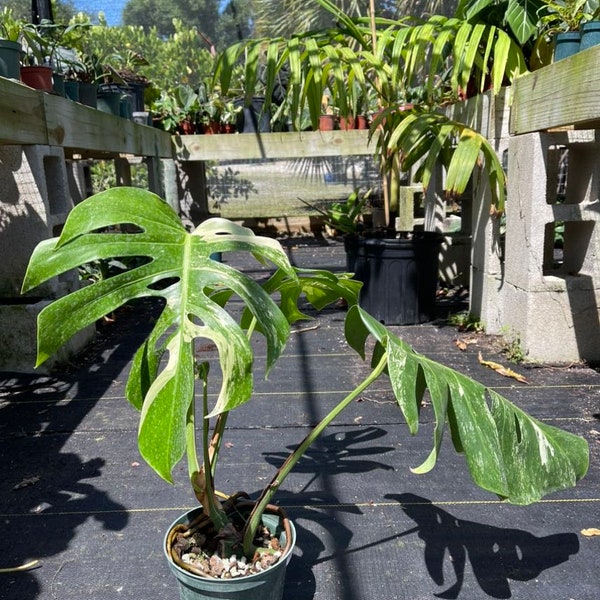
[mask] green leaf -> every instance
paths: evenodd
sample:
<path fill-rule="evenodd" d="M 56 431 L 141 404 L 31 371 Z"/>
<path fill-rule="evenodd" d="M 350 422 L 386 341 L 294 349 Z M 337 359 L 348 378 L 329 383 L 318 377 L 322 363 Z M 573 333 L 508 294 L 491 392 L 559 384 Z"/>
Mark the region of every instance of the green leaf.
<path fill-rule="evenodd" d="M 347 340 L 360 356 L 365 357 L 368 339 L 371 335 L 376 339 L 374 358 L 383 351 L 387 354 L 388 364 L 387 370 L 395 397 L 412 434 L 417 432 L 419 411 L 425 387 L 429 390 L 434 417 L 434 428 L 432 450 L 421 465 L 411 470 L 417 473 L 426 473 L 436 464 L 445 428 L 449 428 L 456 450 L 464 454 L 471 476 L 476 484 L 515 504 L 528 504 L 539 500 L 543 495 L 572 486 L 587 473 L 589 462 L 588 446 L 583 438 L 537 421 L 496 392 L 460 373 L 419 354 L 356 305 L 348 311 L 346 329 Z"/>
<path fill-rule="evenodd" d="M 151 465 L 165 478 L 181 455 L 181 441 L 190 399 L 184 396 L 194 387 L 194 374 L 190 364 L 194 339 L 201 338 L 211 339 L 218 347 L 222 373 L 221 391 L 211 414 L 227 411 L 247 402 L 252 390 L 252 353 L 245 332 L 220 305 L 215 290 L 229 290 L 243 299 L 267 340 L 267 373 L 282 352 L 289 332 L 286 316 L 257 282 L 233 268 L 210 259 L 214 252 L 248 251 L 262 261 L 269 261 L 284 271 L 291 283 L 298 279 L 281 246 L 274 240 L 256 236 L 248 229 L 222 219 L 209 219 L 190 233 L 186 231 L 175 212 L 157 196 L 141 189 L 118 187 L 94 196 L 76 206 L 67 219 L 61 237 L 41 243 L 32 256 L 24 282 L 24 291 L 90 260 L 129 256 L 147 257 L 148 262 L 116 276 L 102 280 L 55 301 L 41 312 L 38 319 L 38 364 L 42 363 L 75 333 L 132 299 L 148 296 L 162 296 L 167 303 L 148 340 L 136 354 L 127 388 L 127 397 L 141 411 L 140 446 Z M 124 233 L 107 233 L 104 228 L 128 224 Z M 158 369 L 163 355 L 167 360 L 166 368 Z"/>

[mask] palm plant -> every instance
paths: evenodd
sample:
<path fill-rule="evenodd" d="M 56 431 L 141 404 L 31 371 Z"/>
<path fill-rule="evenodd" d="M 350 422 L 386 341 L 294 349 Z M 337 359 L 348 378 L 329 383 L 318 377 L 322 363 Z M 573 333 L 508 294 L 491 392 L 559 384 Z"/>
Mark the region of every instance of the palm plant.
<path fill-rule="evenodd" d="M 287 91 L 289 112 L 293 123 L 298 127 L 306 106 L 314 127 L 317 122 L 324 88 L 334 89 L 341 105 L 347 107 L 352 101 L 351 91 L 355 84 L 374 90 L 380 107 L 387 115 L 375 120 L 372 131 L 379 136 L 377 149 L 386 178 L 396 178 L 396 174 L 421 160 L 426 160 L 426 166 L 416 171 L 426 185 L 433 164 L 439 159 L 449 168 L 445 191 L 455 194 L 463 193 L 470 173 L 479 164 L 485 169 L 493 186 L 493 194 L 501 211 L 504 192 L 504 180 L 498 159 L 485 139 L 464 124 L 454 123 L 445 118 L 440 108 L 446 103 L 463 99 L 469 94 L 491 89 L 495 92 L 527 70 L 525 58 L 515 38 L 498 26 L 456 17 L 448 18 L 437 14 L 419 22 L 409 17 L 393 20 L 375 16 L 352 18 L 329 0 L 312 0 L 335 18 L 338 27 L 332 30 L 321 30 L 288 37 L 246 41 L 228 48 L 218 59 L 215 75 L 224 93 L 229 89 L 234 68 L 243 61 L 246 80 L 255 79 L 260 68 L 264 70 L 268 98 L 278 72 L 285 66 L 289 71 Z M 420 107 L 413 112 L 396 108 L 416 98 Z M 455 152 L 458 159 L 449 160 Z"/>

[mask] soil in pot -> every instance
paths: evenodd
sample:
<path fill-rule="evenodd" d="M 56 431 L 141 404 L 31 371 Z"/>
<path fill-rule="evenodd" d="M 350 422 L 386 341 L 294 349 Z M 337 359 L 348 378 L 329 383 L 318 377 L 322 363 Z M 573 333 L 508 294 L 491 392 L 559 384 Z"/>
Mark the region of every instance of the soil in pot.
<path fill-rule="evenodd" d="M 280 600 L 282 596 L 285 572 L 295 540 L 295 529 L 278 507 L 271 506 L 263 516 L 263 527 L 259 528 L 255 543 L 266 550 L 257 552 L 250 561 L 242 557 L 241 545 L 233 550 L 233 555 L 228 559 L 221 559 L 217 550 L 223 543 L 223 534 L 230 534 L 243 528 L 244 521 L 254 504 L 237 494 L 225 503 L 225 507 L 234 524 L 231 530 L 217 535 L 200 507 L 188 512 L 175 521 L 165 537 L 165 551 L 171 570 L 179 582 L 181 600 L 207 600 L 215 598 L 226 598 L 230 600 Z"/>

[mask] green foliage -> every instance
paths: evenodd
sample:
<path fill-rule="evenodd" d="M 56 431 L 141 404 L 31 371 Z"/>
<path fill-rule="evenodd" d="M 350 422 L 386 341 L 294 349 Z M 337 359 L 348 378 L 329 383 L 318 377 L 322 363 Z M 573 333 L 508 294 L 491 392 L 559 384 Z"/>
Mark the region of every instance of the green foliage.
<path fill-rule="evenodd" d="M 345 202 L 334 202 L 324 210 L 322 210 L 300 198 L 300 200 L 324 216 L 327 224 L 339 232 L 346 234 L 353 234 L 358 232 L 361 218 L 364 213 L 371 191 L 371 190 L 362 193 L 357 189 L 350 194 Z"/>
<path fill-rule="evenodd" d="M 0 12 L 0 38 L 15 42 L 19 41 L 19 38 L 25 22 L 22 18 L 17 17 L 13 9 L 5 5 Z"/>
<path fill-rule="evenodd" d="M 129 402 L 140 411 L 138 443 L 142 456 L 161 477 L 171 482 L 173 468 L 187 452 L 191 482 L 206 511 L 222 526 L 223 513 L 214 501 L 214 476 L 227 413 L 250 401 L 253 389 L 254 355 L 249 339 L 254 333 L 266 339 L 266 375 L 280 357 L 290 334 L 290 324 L 305 317 L 297 304 L 302 297 L 319 310 L 343 296 L 349 304 L 345 329 L 346 342 L 364 359 L 372 347 L 371 373 L 324 418 L 289 457 L 262 494 L 245 534 L 245 550 L 252 553 L 252 542 L 260 514 L 292 467 L 325 427 L 366 388 L 386 373 L 411 434 L 417 434 L 423 395 L 428 388 L 435 421 L 431 452 L 414 472 L 423 474 L 435 466 L 445 428 L 449 429 L 455 449 L 464 454 L 473 479 L 479 486 L 515 503 L 524 504 L 538 500 L 542 495 L 573 485 L 588 469 L 588 446 L 583 439 L 537 421 L 492 390 L 418 353 L 356 305 L 360 284 L 342 274 L 293 268 L 282 246 L 273 239 L 254 235 L 250 230 L 223 219 L 209 219 L 189 233 L 175 212 L 157 196 L 142 189 L 118 187 L 84 200 L 71 211 L 60 237 L 40 242 L 31 257 L 23 286 L 24 293 L 49 279 L 84 264 L 116 258 L 124 263 L 134 258 L 142 259 L 132 269 L 99 280 L 51 303 L 38 317 L 38 366 L 61 347 L 73 334 L 133 299 L 144 297 L 164 298 L 165 305 L 150 334 L 134 356 L 126 391 Z M 212 406 L 205 399 L 195 406 L 195 373 L 208 379 L 208 368 L 196 369 L 194 343 L 199 338 L 211 340 L 218 349 L 220 366 L 220 393 Z M 264 264 L 271 264 L 277 269 L 262 285 L 248 275 L 212 258 L 215 253 L 247 252 Z M 197 409 L 202 416 L 204 469 L 199 467 L 193 423 Z M 245 306 L 240 318 L 228 310 L 228 301 L 234 294 Z M 211 416 L 218 442 L 213 445 L 208 430 Z M 115 226 L 128 224 L 121 232 Z"/>
<path fill-rule="evenodd" d="M 213 59 L 205 43 L 194 28 L 188 28 L 180 21 L 174 21 L 175 33 L 167 38 L 161 38 L 155 29 L 146 30 L 140 26 L 109 27 L 105 24 L 94 25 L 79 46 L 79 50 L 87 56 L 101 56 L 117 70 L 130 67 L 130 57 L 140 57 L 139 64 L 135 67 L 137 72 L 149 80 L 154 89 L 149 92 L 150 100 L 159 97 L 161 89 L 171 93 L 180 85 L 186 85 L 195 88 L 210 75 L 213 67 Z"/>
<path fill-rule="evenodd" d="M 600 3 L 596 0 L 541 0 L 542 4 L 546 9 L 545 11 L 540 11 L 540 21 L 542 28 L 549 30 L 553 32 L 560 31 L 577 31 L 581 24 L 592 19 L 598 12 Z"/>
<path fill-rule="evenodd" d="M 485 330 L 485 324 L 475 316 L 470 313 L 465 311 L 449 315 L 447 320 L 449 324 L 456 327 L 461 331 L 484 332 Z"/>
<path fill-rule="evenodd" d="M 207 49 L 222 49 L 239 40 L 248 38 L 252 35 L 253 15 L 253 2 L 231 0 L 223 6 L 217 0 L 159 0 L 129 0 L 123 10 L 123 23 L 126 25 L 143 26 L 145 30 L 155 30 L 161 38 L 167 38 L 176 34 L 178 30 L 176 22 L 184 23 L 187 29 L 196 31 Z"/>
<path fill-rule="evenodd" d="M 456 196 L 464 193 L 475 167 L 483 166 L 489 180 L 494 210 L 498 214 L 503 213 L 505 198 L 505 177 L 501 162 L 492 146 L 485 137 L 463 123 L 452 120 L 440 113 L 416 107 L 408 110 L 387 109 L 377 116 L 373 125 L 376 129 L 385 120 L 385 128 L 381 127 L 377 139 L 377 148 L 382 161 L 389 163 L 386 169 L 391 170 L 393 158 L 399 157 L 401 170 L 408 171 L 414 168 L 414 179 L 423 183 L 424 189 L 428 186 L 436 164 L 441 163 L 446 169 L 444 188 L 449 195 Z"/>
<path fill-rule="evenodd" d="M 501 334 L 502 332 L 503 339 L 502 352 L 510 362 L 516 363 L 520 363 L 524 362 L 526 355 L 523 349 L 519 336 L 510 328 L 503 328 Z"/>

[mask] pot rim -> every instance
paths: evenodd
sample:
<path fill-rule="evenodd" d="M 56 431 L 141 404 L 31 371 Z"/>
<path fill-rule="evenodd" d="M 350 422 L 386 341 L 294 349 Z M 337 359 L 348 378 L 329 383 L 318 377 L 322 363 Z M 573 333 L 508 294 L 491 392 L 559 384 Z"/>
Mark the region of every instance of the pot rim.
<path fill-rule="evenodd" d="M 233 581 L 251 582 L 255 579 L 264 578 L 265 574 L 269 572 L 286 566 L 291 558 L 296 541 L 296 529 L 291 519 L 287 519 L 291 534 L 291 542 L 287 545 L 288 549 L 275 564 L 263 571 L 242 577 L 231 579 L 221 579 L 206 577 L 197 574 L 187 570 L 178 565 L 172 558 L 169 551 L 168 544 L 171 531 L 176 525 L 181 523 L 181 519 L 187 517 L 189 522 L 191 514 L 202 511 L 202 506 L 197 506 L 181 514 L 170 524 L 163 538 L 162 549 L 170 568 L 186 576 L 217 585 L 228 583 L 229 585 Z M 265 511 L 264 515 L 268 517 L 281 518 L 279 515 Z"/>

